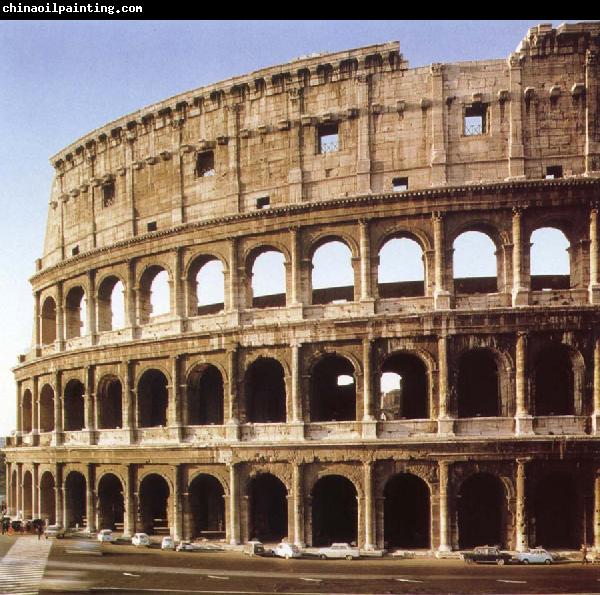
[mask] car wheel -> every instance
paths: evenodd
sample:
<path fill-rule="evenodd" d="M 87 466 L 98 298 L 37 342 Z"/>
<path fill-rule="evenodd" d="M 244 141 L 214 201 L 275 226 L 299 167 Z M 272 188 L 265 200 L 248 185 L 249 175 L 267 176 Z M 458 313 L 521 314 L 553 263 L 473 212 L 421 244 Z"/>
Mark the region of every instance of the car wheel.
<path fill-rule="evenodd" d="M 353 556 L 349 555 L 347 555 L 346 558 L 348 560 L 352 560 L 353 558 Z"/>
<path fill-rule="evenodd" d="M 504 558 L 499 558 L 496 563 L 498 564 L 496 565 L 504 565 L 506 561 Z"/>
<path fill-rule="evenodd" d="M 552 564 L 552 560 L 548 559 L 547 559 L 543 562 L 548 565 L 551 564 Z"/>
<path fill-rule="evenodd" d="M 323 554 L 319 556 L 321 560 L 326 560 L 327 558 L 327 556 Z"/>
<path fill-rule="evenodd" d="M 523 559 L 522 562 L 524 565 L 528 565 L 529 564 L 529 560 L 527 559 Z"/>

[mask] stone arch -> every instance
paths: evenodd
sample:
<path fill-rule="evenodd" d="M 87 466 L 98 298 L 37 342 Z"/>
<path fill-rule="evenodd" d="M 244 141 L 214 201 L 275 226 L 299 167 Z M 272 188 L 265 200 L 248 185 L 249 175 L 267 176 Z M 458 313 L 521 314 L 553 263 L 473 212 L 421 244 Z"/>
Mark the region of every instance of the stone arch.
<path fill-rule="evenodd" d="M 400 419 L 421 419 L 430 417 L 432 390 L 430 361 L 426 359 L 420 351 L 397 350 L 386 355 L 379 368 L 379 380 L 380 398 L 379 409 L 380 417 L 387 420 Z M 394 374 L 397 378 L 384 378 L 384 374 Z M 390 386 L 396 380 L 398 380 L 398 386 Z"/>
<path fill-rule="evenodd" d="M 30 433 L 33 428 L 33 411 L 34 405 L 31 390 L 25 389 L 22 396 L 21 401 L 21 430 L 25 433 Z"/>
<path fill-rule="evenodd" d="M 109 273 L 99 281 L 97 293 L 97 327 L 99 332 L 107 332 L 123 327 L 125 319 L 125 302 L 124 297 L 125 287 L 125 283 L 121 277 L 113 273 Z M 119 289 L 123 292 L 118 299 L 118 293 Z M 119 311 L 115 308 L 120 305 Z"/>
<path fill-rule="evenodd" d="M 52 296 L 47 296 L 44 300 L 42 304 L 40 318 L 40 328 L 41 342 L 44 346 L 55 342 L 57 337 L 56 302 Z"/>
<path fill-rule="evenodd" d="M 343 542 L 356 543 L 358 539 L 358 491 L 354 482 L 346 476 L 338 473 L 332 473 L 319 477 L 314 483 L 310 491 L 312 531 L 312 546 L 327 545 L 333 542 Z"/>
<path fill-rule="evenodd" d="M 261 472 L 248 477 L 246 484 L 246 494 L 248 498 L 248 533 L 251 539 L 258 539 L 264 541 L 281 541 L 288 534 L 288 507 L 287 502 L 288 490 L 284 481 L 274 473 L 268 472 Z"/>
<path fill-rule="evenodd" d="M 388 478 L 383 489 L 384 505 L 384 542 L 385 548 L 424 548 L 429 549 L 431 545 L 431 490 L 428 482 L 418 475 L 408 472 L 400 472 Z"/>
<path fill-rule="evenodd" d="M 150 264 L 145 267 L 139 276 L 138 307 L 138 316 L 140 324 L 147 324 L 153 316 L 167 314 L 171 312 L 172 293 L 171 288 L 173 276 L 169 268 L 162 264 Z M 162 273 L 166 273 L 166 281 L 163 274 L 160 290 L 158 292 L 155 282 Z"/>
<path fill-rule="evenodd" d="M 56 494 L 55 496 L 56 485 L 54 476 L 52 472 L 46 470 L 40 474 L 39 484 L 40 502 L 40 514 L 42 519 L 46 520 L 46 524 L 53 524 L 57 523 L 56 512 Z"/>
<path fill-rule="evenodd" d="M 33 475 L 31 470 L 25 469 L 22 476 L 22 492 L 23 496 L 22 507 L 23 519 L 29 519 L 33 518 Z"/>
<path fill-rule="evenodd" d="M 188 316 L 195 316 L 218 313 L 224 309 L 225 297 L 225 275 L 228 270 L 228 263 L 220 254 L 203 252 L 192 256 L 184 272 L 187 289 Z M 203 283 L 200 278 L 206 275 L 211 279 L 211 291 L 204 291 Z M 216 282 L 219 267 L 221 275 L 220 283 Z M 215 286 L 218 286 L 218 290 L 214 290 Z M 210 267 L 215 268 L 211 272 Z"/>
<path fill-rule="evenodd" d="M 419 235 L 402 230 L 398 230 L 394 233 L 387 233 L 379 244 L 377 255 L 378 266 L 377 271 L 377 293 L 380 298 L 407 297 L 425 296 L 428 274 L 427 260 L 422 239 Z M 416 251 L 421 251 L 418 255 Z"/>
<path fill-rule="evenodd" d="M 54 430 L 54 408 L 55 396 L 53 387 L 49 384 L 44 384 L 41 389 L 39 395 L 40 406 L 39 423 L 39 428 L 40 432 L 49 432 Z"/>
<path fill-rule="evenodd" d="M 493 350 L 486 348 L 466 349 L 459 355 L 456 392 L 457 396 L 457 411 L 458 417 L 496 417 L 502 414 L 499 361 Z"/>
<path fill-rule="evenodd" d="M 281 423 L 286 421 L 286 385 L 285 381 L 286 373 L 283 365 L 276 358 L 259 356 L 246 369 L 244 376 L 244 388 L 246 416 L 249 422 L 269 423 Z"/>
<path fill-rule="evenodd" d="M 89 525 L 89 519 L 86 519 L 86 500 L 87 482 L 84 474 L 74 469 L 67 472 L 64 481 L 65 496 L 64 500 L 65 511 L 66 527 L 69 528 L 77 526 L 81 527 Z"/>
<path fill-rule="evenodd" d="M 310 421 L 349 421 L 357 419 L 358 394 L 357 381 L 357 370 L 352 359 L 342 354 L 331 352 L 327 352 L 313 359 L 310 368 L 309 395 L 309 415 Z"/>
<path fill-rule="evenodd" d="M 145 474 L 140 477 L 138 484 L 140 523 L 143 531 L 150 535 L 155 534 L 169 534 L 171 523 L 171 499 L 174 493 L 172 487 L 171 482 L 161 474 L 148 470 Z"/>
<path fill-rule="evenodd" d="M 290 262 L 290 257 L 287 248 L 278 242 L 270 242 L 266 244 L 256 245 L 245 251 L 244 258 L 247 286 L 247 307 L 278 307 L 285 306 L 288 291 L 286 270 Z"/>
<path fill-rule="evenodd" d="M 469 548 L 484 544 L 505 547 L 506 525 L 509 514 L 508 507 L 508 501 L 505 483 L 497 476 L 488 472 L 477 471 L 470 474 L 462 480 L 456 491 L 456 504 L 458 539 L 459 548 Z"/>
<path fill-rule="evenodd" d="M 84 287 L 80 285 L 75 285 L 68 290 L 65 297 L 64 304 L 65 338 L 70 339 L 80 337 L 86 334 L 86 293 Z"/>
<path fill-rule="evenodd" d="M 82 382 L 77 379 L 70 379 L 65 385 L 63 401 L 64 427 L 64 431 L 77 431 L 82 430 L 85 426 L 85 406 L 84 402 L 85 388 Z"/>
<path fill-rule="evenodd" d="M 310 272 L 308 279 L 311 295 L 311 304 L 323 304 L 341 301 L 355 301 L 355 290 L 358 285 L 357 270 L 355 265 L 359 252 L 356 242 L 345 233 L 325 233 L 313 240 L 308 250 L 310 265 Z M 329 245 L 329 250 L 342 250 L 341 245 L 349 252 L 343 255 L 333 255 L 329 257 L 328 262 L 329 268 L 325 268 L 324 264 L 315 263 L 317 252 Z M 331 282 L 331 276 L 334 270 L 338 276 L 341 270 L 340 280 Z"/>
<path fill-rule="evenodd" d="M 167 375 L 163 371 L 156 367 L 149 367 L 139 375 L 136 392 L 137 396 L 138 427 L 155 427 L 166 426 L 168 422 L 169 392 L 169 380 Z"/>
<path fill-rule="evenodd" d="M 224 373 L 221 367 L 213 363 L 198 363 L 188 372 L 186 384 L 187 388 L 186 394 L 187 398 L 185 411 L 186 425 L 202 425 L 223 424 L 224 418 Z"/>
<path fill-rule="evenodd" d="M 114 429 L 123 427 L 123 393 L 122 384 L 119 378 L 113 374 L 109 374 L 102 377 L 98 383 L 96 395 L 96 403 L 98 423 L 98 429 Z"/>
<path fill-rule="evenodd" d="M 112 472 L 107 471 L 97 480 L 97 490 L 98 498 L 97 503 L 98 525 L 98 529 L 109 529 L 116 530 L 122 526 L 124 522 L 125 509 L 124 492 L 126 485 L 118 475 Z"/>
<path fill-rule="evenodd" d="M 529 238 L 529 265 L 531 289 L 535 290 L 569 289 L 572 285 L 572 274 L 576 269 L 576 251 L 572 249 L 574 245 L 573 240 L 567 233 L 565 226 L 558 226 L 554 220 L 548 219 L 546 226 L 540 222 L 536 227 L 532 229 Z M 563 255 L 562 250 L 566 250 L 567 254 Z"/>
<path fill-rule="evenodd" d="M 453 249 L 453 257 L 448 264 L 452 271 L 452 276 L 455 294 L 496 293 L 503 284 L 504 276 L 502 254 L 502 241 L 500 235 L 496 229 L 486 224 L 471 223 L 461 227 L 462 231 L 454 235 L 451 245 Z M 472 255 L 473 251 L 473 246 L 477 247 L 478 255 L 477 264 L 474 271 Z"/>
<path fill-rule="evenodd" d="M 220 478 L 214 475 L 203 472 L 198 472 L 191 479 L 187 490 L 191 519 L 191 526 L 190 531 L 192 538 L 207 537 L 212 539 L 224 537 L 226 518 L 225 502 L 226 490 Z"/>

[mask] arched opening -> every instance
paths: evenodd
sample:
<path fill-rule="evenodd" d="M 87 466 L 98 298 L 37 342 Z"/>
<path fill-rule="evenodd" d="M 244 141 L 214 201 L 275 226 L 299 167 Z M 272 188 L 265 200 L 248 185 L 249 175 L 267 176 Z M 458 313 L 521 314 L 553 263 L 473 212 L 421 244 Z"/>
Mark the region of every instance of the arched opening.
<path fill-rule="evenodd" d="M 50 472 L 46 471 L 43 474 L 40 480 L 40 504 L 41 518 L 46 520 L 46 524 L 54 524 L 58 521 L 56 520 L 55 495 L 55 483 L 54 478 Z"/>
<path fill-rule="evenodd" d="M 99 287 L 98 292 L 97 310 L 98 314 L 97 319 L 98 332 L 105 332 L 118 329 L 124 327 L 125 317 L 124 286 L 120 279 L 115 276 L 110 276 L 103 280 Z"/>
<path fill-rule="evenodd" d="M 381 417 L 387 420 L 408 419 L 421 419 L 429 417 L 428 380 L 426 366 L 420 358 L 414 355 L 405 353 L 396 353 L 386 359 L 381 369 L 380 382 L 380 399 Z"/>
<path fill-rule="evenodd" d="M 220 371 L 214 365 L 204 365 L 196 367 L 190 375 L 188 383 L 187 420 L 188 425 L 209 425 L 214 424 L 219 425 L 223 424 L 224 412 L 224 398 L 223 379 Z"/>
<path fill-rule="evenodd" d="M 347 421 L 356 419 L 356 391 L 355 372 L 352 364 L 345 358 L 335 355 L 327 355 L 318 361 L 313 369 L 310 382 L 310 421 Z"/>
<path fill-rule="evenodd" d="M 202 473 L 193 480 L 188 490 L 192 524 L 191 530 L 193 538 L 204 537 L 211 539 L 222 538 L 225 534 L 225 498 L 224 490 L 221 484 L 215 477 Z"/>
<path fill-rule="evenodd" d="M 73 471 L 69 473 L 65 481 L 65 501 L 66 523 L 66 528 L 77 527 L 84 527 L 86 524 L 86 479 L 81 473 Z"/>
<path fill-rule="evenodd" d="M 203 315 L 216 313 L 224 310 L 224 275 L 222 262 L 218 259 L 214 258 L 207 260 L 203 257 L 192 269 L 192 273 L 195 284 L 195 292 L 196 310 L 190 315 Z"/>
<path fill-rule="evenodd" d="M 257 422 L 286 422 L 286 395 L 283 366 L 274 358 L 266 358 L 260 357 L 252 363 L 246 371 L 245 378 L 245 385 L 247 412 L 247 420 L 252 423 Z"/>
<path fill-rule="evenodd" d="M 139 321 L 141 325 L 150 322 L 151 318 L 170 313 L 170 296 L 169 277 L 167 271 L 158 265 L 153 265 L 146 269 L 140 279 L 139 302 Z"/>
<path fill-rule="evenodd" d="M 54 299 L 51 297 L 47 297 L 43 303 L 41 313 L 41 341 L 44 346 L 55 342 L 57 336 L 56 321 L 56 305 Z"/>
<path fill-rule="evenodd" d="M 99 385 L 96 403 L 98 408 L 98 425 L 99 429 L 114 429 L 122 427 L 122 388 L 120 380 L 114 376 L 110 376 L 102 379 Z"/>
<path fill-rule="evenodd" d="M 33 510 L 32 509 L 32 476 L 30 471 L 25 471 L 22 484 L 23 484 L 23 501 L 22 505 L 23 517 L 25 519 L 31 519 Z"/>
<path fill-rule="evenodd" d="M 330 475 L 317 480 L 312 492 L 312 520 L 313 546 L 320 546 L 329 545 L 334 542 L 356 543 L 358 532 L 358 510 L 356 489 L 351 481 L 342 476 Z"/>
<path fill-rule="evenodd" d="M 537 229 L 531 234 L 530 265 L 531 290 L 550 290 L 569 289 L 571 285 L 570 278 L 570 244 L 563 232 L 555 228 L 546 227 Z"/>
<path fill-rule="evenodd" d="M 457 499 L 459 548 L 470 548 L 482 545 L 497 545 L 504 547 L 503 527 L 507 512 L 507 505 L 504 488 L 499 478 L 487 473 L 476 473 L 462 483 Z"/>
<path fill-rule="evenodd" d="M 266 473 L 257 476 L 250 480 L 248 487 L 249 505 L 249 534 L 251 539 L 257 539 L 261 541 L 280 541 L 287 536 L 288 530 L 287 505 L 287 491 L 285 485 L 276 477 L 271 474 Z"/>
<path fill-rule="evenodd" d="M 67 294 L 65 302 L 65 339 L 76 338 L 87 334 L 86 325 L 86 314 L 85 293 L 82 287 L 78 286 L 71 289 Z"/>
<path fill-rule="evenodd" d="M 380 298 L 390 298 L 423 296 L 425 293 L 423 252 L 421 246 L 414 240 L 407 238 L 394 238 L 387 241 L 382 247 L 379 253 L 378 282 L 378 292 Z"/>
<path fill-rule="evenodd" d="M 168 383 L 164 374 L 157 370 L 147 370 L 142 376 L 139 381 L 137 394 L 138 400 L 138 422 L 140 427 L 158 427 L 167 425 L 168 391 L 167 387 Z"/>
<path fill-rule="evenodd" d="M 406 473 L 400 473 L 391 478 L 386 484 L 384 491 L 384 539 L 386 548 L 430 548 L 430 492 L 426 483 L 417 476 Z"/>
<path fill-rule="evenodd" d="M 346 244 L 334 239 L 323 244 L 315 250 L 312 259 L 312 273 L 311 280 L 313 304 L 321 304 L 345 302 L 354 300 L 354 271 L 352 265 L 352 253 Z"/>
<path fill-rule="evenodd" d="M 535 485 L 535 490 L 532 500 L 532 509 L 531 522 L 534 532 L 535 544 L 540 544 L 547 548 L 568 548 L 577 549 L 584 541 L 582 534 L 583 516 L 582 498 L 578 498 L 578 491 L 573 477 L 568 473 L 557 472 L 545 475 Z"/>
<path fill-rule="evenodd" d="M 468 231 L 459 235 L 454 241 L 453 267 L 454 281 L 454 289 L 456 294 L 496 293 L 498 291 L 496 246 L 489 236 L 484 233 L 476 231 Z"/>
<path fill-rule="evenodd" d="M 123 526 L 124 518 L 124 500 L 122 483 L 116 475 L 109 473 L 102 476 L 98 485 L 98 525 L 99 529 L 107 529 L 116 530 Z"/>
<path fill-rule="evenodd" d="M 41 432 L 49 432 L 54 430 L 54 389 L 49 385 L 45 383 L 40 392 L 40 416 L 39 423 Z"/>
<path fill-rule="evenodd" d="M 162 476 L 155 474 L 150 474 L 143 479 L 140 485 L 139 495 L 140 501 L 139 509 L 140 511 L 140 519 L 143 531 L 150 535 L 157 534 L 169 534 L 169 509 L 170 491 L 168 483 Z"/>
<path fill-rule="evenodd" d="M 251 269 L 252 307 L 257 308 L 286 306 L 286 281 L 285 260 L 284 256 L 281 252 L 274 250 L 268 250 L 258 254 L 254 260 L 250 259 L 252 265 Z"/>
<path fill-rule="evenodd" d="M 497 362 L 491 351 L 484 349 L 473 349 L 462 354 L 459 361 L 459 366 L 457 386 L 457 404 L 459 417 L 494 417 L 500 414 L 499 382 Z"/>
<path fill-rule="evenodd" d="M 534 414 L 539 416 L 552 415 L 574 415 L 574 379 L 572 363 L 568 346 L 556 343 L 547 345 L 543 348 L 535 359 L 533 379 Z"/>
<path fill-rule="evenodd" d="M 67 384 L 64 391 L 64 431 L 78 431 L 83 429 L 85 424 L 84 415 L 84 386 L 79 380 L 70 380 Z"/>
<path fill-rule="evenodd" d="M 32 414 L 33 414 L 32 395 L 30 390 L 26 389 L 23 394 L 22 399 L 22 411 L 21 413 L 22 417 L 21 421 L 22 427 L 22 431 L 25 433 L 30 433 L 33 427 Z"/>

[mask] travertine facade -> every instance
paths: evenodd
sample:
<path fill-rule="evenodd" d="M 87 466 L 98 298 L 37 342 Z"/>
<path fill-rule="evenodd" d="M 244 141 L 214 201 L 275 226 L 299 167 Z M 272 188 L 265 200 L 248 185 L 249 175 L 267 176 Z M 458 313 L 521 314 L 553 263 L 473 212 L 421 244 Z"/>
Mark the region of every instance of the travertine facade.
<path fill-rule="evenodd" d="M 35 297 L 34 344 L 15 370 L 19 408 L 18 431 L 6 448 L 10 511 L 94 528 L 123 525 L 123 531 L 168 529 L 177 537 L 214 536 L 240 543 L 254 537 L 318 544 L 334 540 L 356 540 L 361 547 L 401 547 L 446 550 L 488 542 L 520 550 L 530 544 L 569 548 L 586 541 L 600 548 L 600 309 L 598 202 L 600 198 L 600 23 L 534 27 L 508 59 L 408 68 L 395 43 L 305 58 L 171 98 L 94 131 L 57 155 L 44 250 L 31 281 Z M 453 242 L 465 231 L 483 231 L 496 246 L 497 278 L 457 279 L 453 273 Z M 377 276 L 381 249 L 393 238 L 412 238 L 422 249 L 424 272 L 422 280 L 382 284 Z M 530 241 L 535 229 L 558 228 L 569 241 L 570 274 L 542 277 L 530 276 Z M 348 247 L 355 282 L 349 288 L 312 289 L 312 262 L 315 251 L 333 240 Z M 261 297 L 252 293 L 254 261 L 266 251 L 282 253 L 286 294 Z M 199 272 L 215 261 L 222 264 L 224 282 L 223 303 L 199 304 L 196 293 Z M 170 312 L 152 314 L 154 281 L 167 271 Z M 124 326 L 113 329 L 114 289 L 124 287 Z M 380 395 L 379 380 L 384 372 L 401 377 L 395 393 Z"/>

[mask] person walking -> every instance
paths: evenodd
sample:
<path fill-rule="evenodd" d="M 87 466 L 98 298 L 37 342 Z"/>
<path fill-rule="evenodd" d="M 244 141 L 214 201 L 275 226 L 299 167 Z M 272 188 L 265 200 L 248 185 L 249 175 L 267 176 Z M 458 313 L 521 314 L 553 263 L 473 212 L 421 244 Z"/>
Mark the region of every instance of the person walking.
<path fill-rule="evenodd" d="M 581 548 L 582 558 L 582 564 L 587 564 L 587 548 L 586 544 L 582 544 Z"/>

